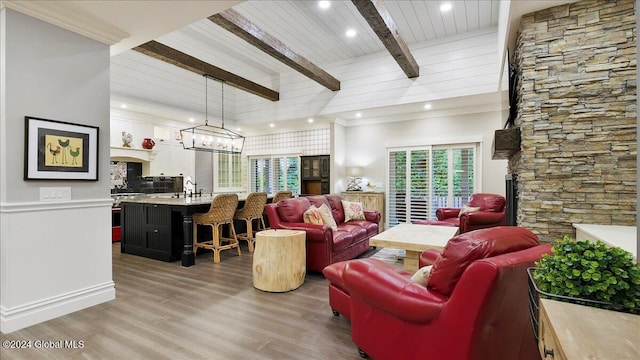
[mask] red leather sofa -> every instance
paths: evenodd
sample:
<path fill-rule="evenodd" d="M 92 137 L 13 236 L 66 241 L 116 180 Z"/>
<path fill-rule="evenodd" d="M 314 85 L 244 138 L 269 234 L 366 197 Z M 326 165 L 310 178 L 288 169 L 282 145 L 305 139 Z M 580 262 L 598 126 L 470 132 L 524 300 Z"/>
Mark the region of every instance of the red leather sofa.
<path fill-rule="evenodd" d="M 506 199 L 501 195 L 485 193 L 476 193 L 471 196 L 467 205 L 470 207 L 479 207 L 480 211 L 470 212 L 466 212 L 459 216 L 461 208 L 440 208 L 436 209 L 436 216 L 437 220 L 417 220 L 413 222 L 416 224 L 421 224 L 451 226 L 459 227 L 459 233 L 461 234 L 469 231 L 491 227 L 506 225 L 506 212 L 505 207 Z"/>
<path fill-rule="evenodd" d="M 337 262 L 352 259 L 370 249 L 369 239 L 378 233 L 381 214 L 375 210 L 364 210 L 365 220 L 360 220 L 345 222 L 345 216 L 340 195 L 316 195 L 312 196 L 285 199 L 275 204 L 271 203 L 264 206 L 271 229 L 283 229 L 304 230 L 306 234 L 306 264 L 307 270 L 320 272 L 328 265 Z M 339 230 L 333 231 L 330 226 L 303 223 L 303 214 L 312 204 L 319 208 L 324 203 L 329 207 Z"/>
<path fill-rule="evenodd" d="M 329 266 L 323 272 L 327 278 L 340 274 L 340 280 L 330 285 L 330 304 L 333 285 L 347 297 L 338 297 L 340 306 L 344 307 L 344 301 L 348 302 L 348 313 L 339 312 L 351 319 L 353 341 L 363 356 L 369 356 L 374 359 L 469 360 L 540 360 L 529 317 L 528 300 L 528 288 L 526 268 L 531 266 L 545 253 L 550 253 L 551 245 L 540 245 L 536 236 L 527 229 L 515 227 L 495 227 L 462 234 L 451 239 L 434 264 L 426 287 L 410 281 L 411 274 L 391 264 L 374 259 L 361 259 L 343 262 Z M 420 261 L 431 261 L 428 256 Z"/>

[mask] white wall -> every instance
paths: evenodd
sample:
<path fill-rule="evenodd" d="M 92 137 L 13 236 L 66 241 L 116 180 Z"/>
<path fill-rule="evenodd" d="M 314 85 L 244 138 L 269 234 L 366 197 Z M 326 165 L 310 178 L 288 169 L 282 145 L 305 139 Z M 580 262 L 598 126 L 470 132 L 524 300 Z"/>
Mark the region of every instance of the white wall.
<path fill-rule="evenodd" d="M 111 272 L 111 201 L 109 194 L 109 46 L 5 8 L 0 11 L 0 106 L 0 155 L 1 163 L 0 186 L 0 331 L 6 333 L 115 298 L 115 290 Z M 24 119 L 26 115 L 99 127 L 98 181 L 23 181 Z M 40 202 L 41 187 L 71 187 L 71 200 Z"/>
<path fill-rule="evenodd" d="M 502 128 L 502 113 L 498 111 L 482 113 L 435 118 L 412 120 L 401 122 L 374 124 L 347 127 L 345 140 L 346 166 L 363 166 L 366 179 L 385 186 L 387 148 L 395 146 L 412 146 L 422 144 L 438 144 L 444 142 L 466 142 L 470 139 L 481 139 L 481 191 L 505 195 L 505 177 L 507 170 L 507 160 L 491 160 L 491 146 L 495 130 Z M 415 114 L 408 114 L 407 117 L 413 118 Z"/>

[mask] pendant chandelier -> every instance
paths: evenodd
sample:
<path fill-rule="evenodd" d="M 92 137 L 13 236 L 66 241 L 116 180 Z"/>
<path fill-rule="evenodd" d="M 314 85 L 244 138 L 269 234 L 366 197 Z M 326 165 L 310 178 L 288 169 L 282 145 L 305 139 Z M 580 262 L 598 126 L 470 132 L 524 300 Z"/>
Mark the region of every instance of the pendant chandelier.
<path fill-rule="evenodd" d="M 181 137 L 184 149 L 222 153 L 241 153 L 244 145 L 244 137 L 234 132 L 224 128 L 224 82 L 205 74 L 205 124 L 180 130 Z M 221 82 L 221 116 L 222 122 L 221 127 L 214 126 L 208 124 L 208 87 L 209 79 Z"/>

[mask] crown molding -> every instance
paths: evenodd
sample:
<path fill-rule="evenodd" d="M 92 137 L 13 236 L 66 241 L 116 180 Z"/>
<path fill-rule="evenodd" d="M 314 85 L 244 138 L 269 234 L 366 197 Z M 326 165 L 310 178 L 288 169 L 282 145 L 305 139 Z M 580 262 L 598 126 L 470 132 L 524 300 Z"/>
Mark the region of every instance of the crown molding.
<path fill-rule="evenodd" d="M 5 7 L 71 31 L 90 38 L 108 45 L 112 45 L 121 41 L 131 36 L 129 33 L 115 26 L 108 24 L 69 2 L 47 1 L 33 1 L 3 0 L 0 7 Z"/>

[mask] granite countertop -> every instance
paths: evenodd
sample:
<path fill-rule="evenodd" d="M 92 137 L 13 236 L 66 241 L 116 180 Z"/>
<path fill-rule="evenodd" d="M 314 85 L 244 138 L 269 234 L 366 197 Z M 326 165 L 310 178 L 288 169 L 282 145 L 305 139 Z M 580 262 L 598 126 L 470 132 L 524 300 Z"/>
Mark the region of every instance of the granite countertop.
<path fill-rule="evenodd" d="M 208 204 L 211 203 L 213 198 L 220 193 L 206 193 L 201 196 L 185 197 L 181 193 L 179 198 L 175 198 L 175 193 L 161 193 L 159 194 L 149 194 L 138 196 L 129 196 L 119 200 L 119 202 L 151 204 L 166 205 L 176 205 L 180 206 Z M 248 193 L 237 193 L 240 201 L 246 200 Z"/>

